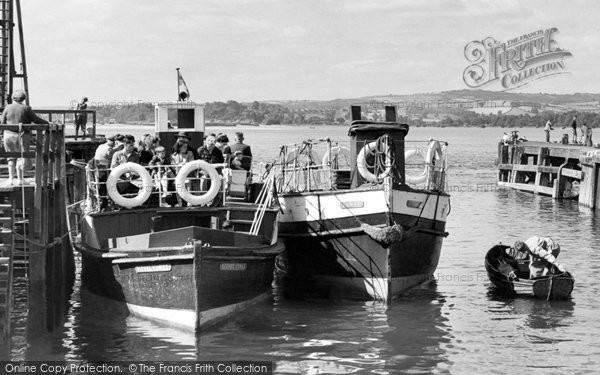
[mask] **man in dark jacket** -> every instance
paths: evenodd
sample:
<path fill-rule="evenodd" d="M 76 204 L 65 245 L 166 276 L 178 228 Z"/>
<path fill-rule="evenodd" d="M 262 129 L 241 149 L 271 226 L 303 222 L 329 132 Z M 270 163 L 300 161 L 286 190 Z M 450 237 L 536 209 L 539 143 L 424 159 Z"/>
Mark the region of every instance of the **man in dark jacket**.
<path fill-rule="evenodd" d="M 241 158 L 241 165 L 244 170 L 250 171 L 252 163 L 252 154 L 251 149 L 249 145 L 243 143 L 244 137 L 243 132 L 235 132 L 235 143 L 230 146 L 230 154 L 235 155 L 237 151 L 240 151 L 242 155 Z"/>
<path fill-rule="evenodd" d="M 13 102 L 7 105 L 2 113 L 0 121 L 3 124 L 9 124 L 13 125 L 20 124 L 49 124 L 46 120 L 37 116 L 30 107 L 23 103 L 27 97 L 25 92 L 21 90 L 16 90 L 12 96 Z M 30 131 L 25 129 L 19 137 L 19 133 L 8 130 L 4 130 L 3 135 L 3 141 L 6 152 L 27 152 L 30 144 Z M 30 159 L 19 159 L 18 170 L 15 170 L 15 164 L 16 158 L 9 158 L 8 161 L 10 183 L 23 183 L 23 170 L 30 168 Z M 15 172 L 18 172 L 18 178 L 15 182 Z"/>

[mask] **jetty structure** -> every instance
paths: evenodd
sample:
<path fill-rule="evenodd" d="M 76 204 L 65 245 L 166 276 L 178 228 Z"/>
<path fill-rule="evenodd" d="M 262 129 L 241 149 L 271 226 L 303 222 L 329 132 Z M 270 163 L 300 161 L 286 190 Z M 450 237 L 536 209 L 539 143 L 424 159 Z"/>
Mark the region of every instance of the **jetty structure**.
<path fill-rule="evenodd" d="M 577 144 L 568 144 L 531 141 L 516 141 L 514 142 L 500 142 L 498 146 L 498 157 L 497 161 L 498 173 L 498 185 L 509 188 L 553 197 L 555 199 L 577 199 L 581 206 L 593 209 L 600 209 L 600 148 L 588 147 Z"/>
<path fill-rule="evenodd" d="M 20 152 L 9 152 L 0 149 L 0 343 L 3 350 L 11 349 L 14 329 L 25 330 L 27 336 L 34 336 L 51 331 L 63 323 L 66 316 L 66 301 L 71 292 L 74 279 L 74 260 L 69 238 L 66 210 L 67 202 L 67 171 L 65 132 L 64 124 L 1 124 L 0 131 L 14 131 L 22 135 L 29 132 L 31 142 L 22 146 Z M 28 90 L 28 84 L 20 0 L 1 0 L 0 8 L 0 111 L 11 102 L 13 93 L 18 89 Z M 8 158 L 18 158 L 17 167 L 22 164 L 22 180 L 8 179 L 7 162 Z M 21 302 L 17 311 L 14 303 L 15 294 L 19 295 Z M 53 111 L 64 116 L 69 112 Z M 29 105 L 29 96 L 25 104 Z M 11 355 L 3 352 L 2 356 Z"/>

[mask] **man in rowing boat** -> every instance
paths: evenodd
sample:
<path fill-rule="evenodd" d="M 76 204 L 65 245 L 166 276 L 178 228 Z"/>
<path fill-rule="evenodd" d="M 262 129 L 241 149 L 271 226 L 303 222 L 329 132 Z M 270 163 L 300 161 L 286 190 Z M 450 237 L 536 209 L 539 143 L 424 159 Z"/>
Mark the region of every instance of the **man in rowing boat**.
<path fill-rule="evenodd" d="M 560 252 L 560 246 L 551 237 L 533 236 L 524 242 L 520 241 L 516 241 L 512 247 L 507 249 L 506 253 L 510 256 L 516 259 L 521 260 L 529 258 L 530 262 L 529 266 L 530 272 L 530 278 L 532 278 L 546 275 L 551 266 L 552 265 L 556 266 L 560 272 L 565 272 L 564 266 L 557 262 L 556 258 Z"/>

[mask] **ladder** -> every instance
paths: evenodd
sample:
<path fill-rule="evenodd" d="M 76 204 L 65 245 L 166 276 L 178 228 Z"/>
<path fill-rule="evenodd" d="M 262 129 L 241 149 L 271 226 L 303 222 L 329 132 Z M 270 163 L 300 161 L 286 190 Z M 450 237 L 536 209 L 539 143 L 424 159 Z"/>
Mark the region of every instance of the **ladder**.
<path fill-rule="evenodd" d="M 13 81 L 17 78 L 22 79 L 22 88 L 28 95 L 25 103 L 29 106 L 29 99 L 27 75 L 22 23 L 21 16 L 20 0 L 0 0 L 0 89 L 1 107 L 3 108 L 12 101 L 11 95 L 15 89 Z M 15 35 L 18 39 L 20 56 L 21 73 L 17 73 L 15 55 Z M 16 36 L 13 28 L 17 25 L 18 33 Z"/>
<path fill-rule="evenodd" d="M 11 322 L 13 303 L 13 251 L 15 242 L 14 229 L 14 223 L 15 221 L 13 204 L 0 204 L 0 298 L 0 341 L 5 341 L 9 339 L 11 330 Z"/>

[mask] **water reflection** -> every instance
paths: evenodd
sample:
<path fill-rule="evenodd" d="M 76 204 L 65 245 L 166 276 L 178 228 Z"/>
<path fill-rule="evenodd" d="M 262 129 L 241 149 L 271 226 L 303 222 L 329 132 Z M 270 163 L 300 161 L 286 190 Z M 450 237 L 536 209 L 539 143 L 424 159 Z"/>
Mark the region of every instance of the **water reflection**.
<path fill-rule="evenodd" d="M 522 320 L 526 326 L 532 329 L 552 329 L 560 327 L 567 327 L 571 325 L 575 306 L 575 302 L 571 300 L 548 301 L 529 297 L 507 297 L 497 292 L 494 288 L 490 287 L 488 294 L 488 298 L 492 301 L 497 302 L 494 313 L 498 314 L 507 315 Z"/>

